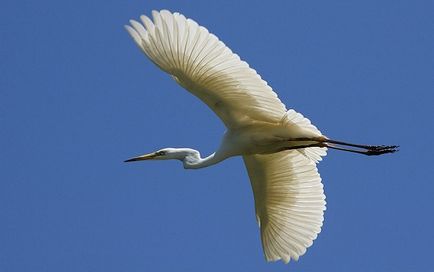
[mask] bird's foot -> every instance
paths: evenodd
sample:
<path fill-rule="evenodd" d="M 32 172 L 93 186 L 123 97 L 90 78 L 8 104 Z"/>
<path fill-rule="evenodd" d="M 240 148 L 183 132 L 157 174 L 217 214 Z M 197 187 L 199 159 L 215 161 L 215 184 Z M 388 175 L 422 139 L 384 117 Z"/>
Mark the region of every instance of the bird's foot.
<path fill-rule="evenodd" d="M 387 145 L 380 145 L 378 146 L 368 146 L 364 154 L 368 155 L 369 156 L 376 155 L 380 155 L 388 153 L 394 153 L 398 151 L 399 151 L 399 146 L 395 145 L 385 146 Z"/>

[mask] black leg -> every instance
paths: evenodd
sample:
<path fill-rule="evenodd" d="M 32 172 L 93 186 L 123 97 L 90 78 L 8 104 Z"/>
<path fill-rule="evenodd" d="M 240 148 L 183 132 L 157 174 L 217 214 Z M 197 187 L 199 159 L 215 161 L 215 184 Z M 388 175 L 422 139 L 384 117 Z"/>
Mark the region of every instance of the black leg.
<path fill-rule="evenodd" d="M 329 146 L 323 143 L 314 143 L 316 144 L 302 145 L 289 147 L 285 147 L 280 150 L 280 151 L 291 150 L 306 148 L 315 147 L 327 147 Z"/>
<path fill-rule="evenodd" d="M 376 155 L 380 155 L 388 153 L 393 153 L 398 151 L 398 149 L 394 148 L 373 149 L 358 150 L 356 149 L 350 149 L 337 146 L 327 145 L 328 148 L 344 151 L 356 153 L 371 156 Z"/>
<path fill-rule="evenodd" d="M 325 139 L 324 142 L 340 145 L 342 145 L 360 148 L 371 150 L 376 150 L 391 149 L 395 149 L 399 147 L 395 145 L 390 146 L 380 145 L 365 145 L 355 144 L 339 141 L 329 139 Z"/>
<path fill-rule="evenodd" d="M 349 143 L 341 141 L 332 140 L 325 137 L 315 137 L 311 138 L 305 137 L 303 138 L 297 138 L 289 139 L 289 141 L 310 141 L 317 142 L 317 144 L 313 144 L 302 146 L 298 146 L 290 149 L 302 148 L 307 147 L 327 147 L 333 149 L 351 152 L 370 156 L 375 155 L 380 155 L 388 153 L 393 153 L 398 151 L 399 146 L 393 145 L 389 146 L 383 145 L 365 145 Z M 346 146 L 355 147 L 358 149 L 353 149 L 341 147 L 341 146 Z"/>

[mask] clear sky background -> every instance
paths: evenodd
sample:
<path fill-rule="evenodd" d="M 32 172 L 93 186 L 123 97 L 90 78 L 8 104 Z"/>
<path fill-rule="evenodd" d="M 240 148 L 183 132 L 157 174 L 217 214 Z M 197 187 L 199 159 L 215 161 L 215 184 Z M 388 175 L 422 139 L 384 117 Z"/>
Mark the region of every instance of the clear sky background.
<path fill-rule="evenodd" d="M 401 271 L 428 271 L 433 267 L 434 237 L 434 168 L 432 164 L 434 123 L 434 5 L 431 1 L 103 1 L 2 1 L 0 15 L 0 272 L 37 271 Z M 216 149 L 225 127 L 204 104 L 186 92 L 144 57 L 123 28 L 129 19 L 162 8 L 183 13 L 208 28 L 244 59 L 266 79 L 286 105 L 304 114 L 329 137 L 361 143 L 402 145 L 399 153 L 377 157 L 368 157 L 333 151 L 319 165 L 327 197 L 327 208 L 323 230 L 314 244 L 298 262 L 267 264 L 263 257 L 254 211 L 252 193 L 242 159 L 233 158 L 213 167 L 196 171 L 185 171 L 177 161 L 124 164 L 123 159 L 165 147 L 193 147 L 206 155 Z"/>

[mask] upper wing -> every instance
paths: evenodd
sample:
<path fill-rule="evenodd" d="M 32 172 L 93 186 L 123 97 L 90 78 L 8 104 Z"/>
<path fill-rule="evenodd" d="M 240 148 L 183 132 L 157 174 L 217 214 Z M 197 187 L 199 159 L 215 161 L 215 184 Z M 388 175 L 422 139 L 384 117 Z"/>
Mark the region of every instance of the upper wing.
<path fill-rule="evenodd" d="M 204 27 L 178 13 L 173 14 L 166 10 L 159 11 L 152 11 L 153 23 L 147 16 L 141 15 L 142 24 L 132 20 L 126 28 L 137 44 L 150 59 L 159 67 L 171 75 L 181 85 L 208 105 L 222 120 L 228 128 L 235 128 L 250 124 L 256 121 L 279 122 L 285 113 L 285 107 L 272 89 L 247 63 L 243 61 Z"/>
<path fill-rule="evenodd" d="M 251 155 L 243 157 L 253 188 L 257 219 L 261 229 L 261 237 L 265 256 L 268 262 L 282 259 L 286 264 L 291 258 L 296 260 L 305 253 L 307 248 L 312 245 L 313 241 L 321 230 L 326 202 L 321 179 L 314 162 L 300 153 L 296 150 L 292 150 L 268 155 Z"/>

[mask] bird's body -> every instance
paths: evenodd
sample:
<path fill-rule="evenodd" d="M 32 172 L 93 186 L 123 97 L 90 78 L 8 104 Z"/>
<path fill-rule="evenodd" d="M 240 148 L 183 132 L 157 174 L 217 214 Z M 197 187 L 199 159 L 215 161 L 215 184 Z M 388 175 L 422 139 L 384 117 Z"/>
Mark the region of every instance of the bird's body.
<path fill-rule="evenodd" d="M 223 153 L 226 157 L 259 154 L 269 154 L 279 152 L 286 148 L 290 148 L 298 145 L 305 144 L 305 142 L 295 141 L 289 141 L 289 139 L 294 139 L 304 137 L 308 134 L 312 137 L 318 137 L 322 134 L 311 135 L 308 131 L 303 131 L 303 127 L 289 126 L 283 122 L 275 124 L 263 122 L 237 129 L 230 129 L 224 134 L 221 145 L 217 152 Z"/>
<path fill-rule="evenodd" d="M 263 122 L 248 126 L 236 129 L 228 129 L 223 135 L 221 144 L 215 153 L 211 154 L 212 163 L 206 164 L 206 166 L 219 162 L 227 158 L 235 156 L 242 156 L 259 154 L 264 155 L 280 152 L 280 151 L 305 144 L 315 143 L 312 141 L 291 141 L 288 139 L 295 139 L 309 135 L 312 137 L 318 137 L 322 135 L 310 132 L 309 130 L 299 126 L 289 125 L 283 121 L 278 123 L 271 123 Z M 204 164 L 190 164 L 188 163 L 183 165 L 188 169 L 195 169 L 205 167 Z M 325 155 L 325 149 L 323 150 L 318 149 L 319 156 Z M 293 110 L 288 113 L 297 114 Z"/>
<path fill-rule="evenodd" d="M 171 75 L 174 80 L 209 106 L 224 123 L 227 130 L 217 151 L 203 159 L 198 151 L 188 148 L 167 148 L 127 160 L 134 161 L 153 159 L 176 159 L 182 161 L 185 168 L 192 169 L 207 167 L 232 156 L 242 156 L 251 181 L 255 199 L 256 217 L 261 229 L 261 236 L 265 257 L 269 261 L 297 259 L 303 255 L 321 230 L 325 205 L 325 197 L 320 177 L 316 165 L 326 153 L 327 148 L 331 148 L 369 155 L 377 155 L 396 151 L 396 146 L 371 146 L 351 144 L 328 139 L 306 118 L 292 109 L 288 110 L 268 84 L 251 68 L 212 34 L 192 20 L 180 14 L 164 10 L 160 12 L 153 11 L 153 21 L 145 16 L 141 16 L 142 23 L 131 20 L 131 26 L 125 27 L 139 47 L 157 66 Z M 349 149 L 348 146 L 357 148 Z"/>

